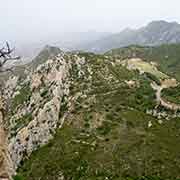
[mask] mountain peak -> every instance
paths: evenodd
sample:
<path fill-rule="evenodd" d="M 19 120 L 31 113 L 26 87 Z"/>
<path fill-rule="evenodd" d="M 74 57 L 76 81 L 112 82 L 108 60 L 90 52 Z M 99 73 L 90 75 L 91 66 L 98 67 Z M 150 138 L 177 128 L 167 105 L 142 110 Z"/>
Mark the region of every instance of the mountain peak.
<path fill-rule="evenodd" d="M 62 51 L 61 52 L 60 48 L 54 46 L 46 45 L 39 53 L 30 64 L 31 64 L 30 66 L 34 68 L 36 68 L 38 65 L 43 63 L 49 59 L 49 58 L 54 57 L 61 53 Z"/>
<path fill-rule="evenodd" d="M 146 28 L 151 27 L 158 27 L 156 26 L 163 27 L 161 26 L 165 27 L 164 26 L 168 27 L 166 26 L 170 27 L 175 26 L 180 26 L 177 22 L 170 22 L 163 20 L 159 20 L 157 21 L 153 21 L 149 23 L 146 27 Z"/>
<path fill-rule="evenodd" d="M 105 52 L 111 49 L 122 47 L 125 47 L 131 45 L 155 46 L 163 44 L 169 44 L 180 43 L 180 25 L 176 22 L 169 22 L 162 20 L 158 20 L 160 21 L 153 21 L 148 24 L 144 27 L 137 29 L 133 29 L 135 30 L 129 29 L 130 28 L 124 30 L 120 33 L 117 33 L 109 36 L 105 38 L 101 39 L 97 42 L 91 43 L 91 48 L 89 45 L 86 49 L 89 51 L 101 52 Z"/>
<path fill-rule="evenodd" d="M 49 45 L 45 45 L 41 52 L 46 51 L 50 51 L 51 52 L 55 51 L 62 52 L 59 47 Z"/>
<path fill-rule="evenodd" d="M 154 21 L 150 21 L 152 22 L 148 23 L 148 25 L 161 24 L 170 24 L 170 22 L 163 20 L 156 20 Z"/>

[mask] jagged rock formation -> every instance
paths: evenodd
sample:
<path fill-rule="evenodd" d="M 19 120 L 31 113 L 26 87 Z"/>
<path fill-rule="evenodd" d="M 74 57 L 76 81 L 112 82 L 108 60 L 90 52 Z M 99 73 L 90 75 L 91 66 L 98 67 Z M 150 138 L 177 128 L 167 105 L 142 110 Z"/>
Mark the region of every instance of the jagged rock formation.
<path fill-rule="evenodd" d="M 13 164 L 9 153 L 8 146 L 7 131 L 5 125 L 5 121 L 6 105 L 1 95 L 0 100 L 0 179 L 7 180 L 11 179 L 12 176 L 15 172 L 13 168 Z"/>
<path fill-rule="evenodd" d="M 5 94 L 7 99 L 13 97 L 12 104 L 13 110 L 9 120 L 10 138 L 9 145 L 9 149 L 14 166 L 15 170 L 19 164 L 24 157 L 28 157 L 32 152 L 40 146 L 48 143 L 49 140 L 52 139 L 55 132 L 58 126 L 60 126 L 63 122 L 59 119 L 59 115 L 62 110 L 64 103 L 67 103 L 68 99 L 69 92 L 69 88 L 72 82 L 70 74 L 72 70 L 72 67 L 77 66 L 80 74 L 81 64 L 84 64 L 84 59 L 79 58 L 74 55 L 73 56 L 66 54 L 62 53 L 52 58 L 48 59 L 45 63 L 38 66 L 36 70 L 28 74 L 27 78 L 22 81 L 17 79 L 17 77 L 14 77 L 7 82 L 6 86 L 7 90 Z M 17 98 L 25 98 L 21 100 Z M 24 94 L 21 93 L 24 91 Z"/>

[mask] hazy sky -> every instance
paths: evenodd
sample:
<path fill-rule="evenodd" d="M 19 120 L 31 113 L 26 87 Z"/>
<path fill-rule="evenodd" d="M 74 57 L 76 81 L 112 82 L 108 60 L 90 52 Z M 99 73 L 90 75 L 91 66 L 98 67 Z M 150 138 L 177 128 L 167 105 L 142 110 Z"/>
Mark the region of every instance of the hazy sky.
<path fill-rule="evenodd" d="M 153 20 L 163 20 L 180 22 L 180 0 L 1 0 L 0 9 L 0 20 L 1 24 L 0 31 L 0 40 L 7 39 L 28 39 L 34 37 L 42 37 L 48 34 L 56 34 L 61 32 L 84 31 L 94 30 L 106 32 L 108 31 L 117 32 L 127 27 L 137 28 L 144 25 Z"/>

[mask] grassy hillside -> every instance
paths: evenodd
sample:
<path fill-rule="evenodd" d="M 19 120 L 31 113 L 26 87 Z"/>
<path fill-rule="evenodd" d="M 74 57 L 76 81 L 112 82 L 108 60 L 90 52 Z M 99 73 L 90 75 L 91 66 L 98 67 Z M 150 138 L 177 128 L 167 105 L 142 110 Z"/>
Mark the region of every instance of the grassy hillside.
<path fill-rule="evenodd" d="M 162 97 L 167 100 L 174 103 L 179 104 L 180 104 L 180 84 L 179 86 L 172 88 L 164 89 L 162 92 Z"/>
<path fill-rule="evenodd" d="M 123 48 L 117 49 L 112 50 L 106 53 L 108 55 L 112 55 L 116 57 L 125 58 L 137 57 L 142 58 L 147 61 L 149 62 L 152 61 L 157 62 L 161 71 L 167 73 L 172 76 L 180 80 L 180 70 L 179 72 L 180 66 L 180 44 L 174 44 L 170 45 L 163 45 L 156 47 L 147 47 L 135 46 L 131 46 Z"/>
<path fill-rule="evenodd" d="M 147 109 L 152 109 L 156 106 L 155 99 L 155 94 L 150 85 L 151 80 L 146 74 L 140 75 L 135 71 L 130 71 L 118 64 L 116 64 L 114 60 L 98 55 L 82 53 L 78 55 L 86 58 L 85 64 L 83 68 L 83 76 L 78 77 L 77 67 L 74 67 L 71 75 L 74 80 L 71 89 L 71 96 L 77 96 L 77 100 L 73 103 L 73 107 L 66 118 L 65 123 L 61 129 L 57 129 L 54 139 L 45 146 L 40 148 L 31 155 L 30 159 L 23 161 L 18 170 L 18 175 L 14 178 L 17 180 L 35 180 L 39 179 L 48 180 L 59 180 L 62 174 L 66 180 L 161 180 L 175 180 L 180 178 L 180 158 L 179 154 L 180 142 L 179 130 L 180 126 L 180 119 L 173 119 L 170 121 L 161 120 L 165 123 L 159 124 L 156 118 L 145 113 Z M 63 107 L 59 118 L 62 118 L 68 107 Z M 133 81 L 133 85 L 128 83 Z"/>

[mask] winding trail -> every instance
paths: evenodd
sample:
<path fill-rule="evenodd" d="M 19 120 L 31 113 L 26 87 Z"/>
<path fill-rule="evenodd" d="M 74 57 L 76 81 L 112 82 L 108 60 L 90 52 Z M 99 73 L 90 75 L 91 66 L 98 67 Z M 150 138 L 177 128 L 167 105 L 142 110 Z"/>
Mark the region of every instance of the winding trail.
<path fill-rule="evenodd" d="M 162 98 L 161 95 L 162 90 L 166 88 L 175 87 L 174 83 L 172 86 L 169 82 L 169 85 L 167 86 L 168 85 L 164 85 L 162 84 L 161 86 L 157 85 L 154 81 L 152 84 L 151 82 L 151 86 L 156 92 L 156 99 L 157 103 L 166 108 L 174 111 L 180 110 L 180 105 L 178 105 L 174 103 L 168 101 Z"/>

